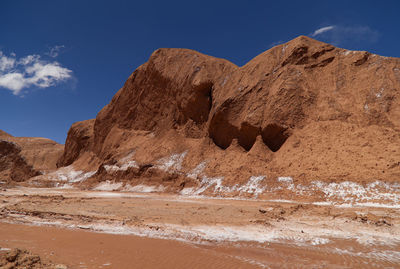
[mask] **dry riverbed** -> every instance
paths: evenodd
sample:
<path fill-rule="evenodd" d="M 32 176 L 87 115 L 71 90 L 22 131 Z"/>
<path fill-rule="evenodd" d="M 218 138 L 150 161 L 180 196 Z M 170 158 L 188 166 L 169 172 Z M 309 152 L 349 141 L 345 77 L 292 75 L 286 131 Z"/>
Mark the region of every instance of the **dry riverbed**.
<path fill-rule="evenodd" d="M 23 248 L 57 264 L 64 264 L 70 268 L 255 268 L 308 268 L 398 268 L 400 264 L 400 209 L 395 207 L 342 206 L 320 203 L 311 203 L 281 200 L 223 199 L 165 194 L 93 191 L 66 189 L 24 188 L 20 187 L 0 191 L 0 246 L 4 249 Z"/>

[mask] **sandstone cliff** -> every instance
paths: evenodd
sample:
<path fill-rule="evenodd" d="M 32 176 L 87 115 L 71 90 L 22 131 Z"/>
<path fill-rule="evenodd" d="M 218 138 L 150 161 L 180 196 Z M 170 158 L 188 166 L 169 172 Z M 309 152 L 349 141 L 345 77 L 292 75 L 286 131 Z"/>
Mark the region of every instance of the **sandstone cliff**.
<path fill-rule="evenodd" d="M 68 133 L 65 147 L 69 149 L 65 151 L 64 150 L 63 154 L 57 163 L 57 167 L 67 166 L 73 163 L 74 160 L 78 159 L 80 155 L 86 151 L 91 151 L 91 146 L 93 138 L 93 133 L 94 119 L 90 119 L 92 120 L 88 120 L 74 123 L 71 127 Z"/>
<path fill-rule="evenodd" d="M 345 50 L 302 36 L 291 41 L 275 47 L 259 55 L 241 68 L 225 60 L 212 57 L 187 49 L 160 49 L 154 52 L 148 61 L 133 72 L 124 85 L 98 114 L 96 119 L 74 124 L 69 132 L 63 156 L 58 162 L 59 167 L 72 164 L 85 171 L 97 171 L 92 180 L 123 179 L 138 184 L 156 182 L 177 187 L 199 184 L 204 176 L 224 179 L 227 184 L 243 183 L 253 176 L 262 175 L 271 180 L 280 177 L 291 177 L 299 183 L 313 180 L 371 182 L 377 180 L 391 182 L 400 180 L 400 59 L 379 56 L 366 52 Z"/>
<path fill-rule="evenodd" d="M 15 137 L 5 132 L 0 130 L 0 179 L 6 181 L 10 180 L 17 181 L 24 181 L 31 177 L 56 169 L 56 162 L 60 157 L 65 147 L 49 139 L 44 138 L 22 137 Z"/>
<path fill-rule="evenodd" d="M 0 181 L 2 184 L 7 183 L 10 181 L 14 181 L 18 182 L 27 180 L 31 177 L 39 175 L 40 173 L 32 168 L 32 166 L 28 165 L 25 159 L 20 155 L 21 149 L 19 146 L 12 142 L 4 140 L 0 140 Z"/>

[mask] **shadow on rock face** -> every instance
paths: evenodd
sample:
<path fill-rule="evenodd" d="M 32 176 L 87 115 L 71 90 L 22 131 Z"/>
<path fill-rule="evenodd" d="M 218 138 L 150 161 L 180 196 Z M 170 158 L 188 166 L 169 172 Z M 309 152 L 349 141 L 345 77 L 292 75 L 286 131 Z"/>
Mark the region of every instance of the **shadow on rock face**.
<path fill-rule="evenodd" d="M 288 129 L 284 127 L 277 124 L 269 124 L 261 131 L 262 138 L 265 144 L 274 152 L 278 151 L 285 142 L 289 136 Z"/>
<path fill-rule="evenodd" d="M 233 139 L 238 139 L 238 144 L 248 152 L 253 146 L 258 135 L 261 135 L 264 143 L 270 150 L 274 152 L 278 151 L 290 135 L 288 128 L 278 124 L 270 124 L 262 129 L 245 122 L 241 124 L 240 129 L 231 124 L 221 116 L 217 116 L 213 120 L 209 130 L 209 134 L 215 144 L 222 149 L 228 148 L 231 144 Z"/>

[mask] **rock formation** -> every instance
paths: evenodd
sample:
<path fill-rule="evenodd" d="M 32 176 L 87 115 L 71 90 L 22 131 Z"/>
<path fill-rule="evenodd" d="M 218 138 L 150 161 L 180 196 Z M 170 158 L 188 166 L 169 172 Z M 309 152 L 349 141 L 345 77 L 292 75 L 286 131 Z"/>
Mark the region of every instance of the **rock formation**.
<path fill-rule="evenodd" d="M 0 140 L 0 179 L 3 184 L 11 180 L 16 182 L 28 180 L 31 177 L 36 176 L 40 174 L 38 171 L 34 170 L 32 166 L 28 165 L 25 159 L 20 155 L 21 149 L 19 146 L 12 142 L 4 140 Z"/>
<path fill-rule="evenodd" d="M 68 138 L 65 146 L 70 150 L 62 152 L 63 154 L 56 164 L 60 167 L 67 166 L 73 163 L 73 161 L 77 159 L 83 152 L 91 149 L 92 140 L 93 136 L 93 131 L 94 119 L 74 123 L 71 127 L 68 133 Z"/>
<path fill-rule="evenodd" d="M 64 155 L 58 162 L 59 166 L 72 164 L 84 170 L 91 171 L 100 168 L 95 177 L 99 180 L 112 178 L 114 173 L 139 182 L 160 181 L 164 184 L 175 180 L 165 176 L 155 176 L 155 170 L 177 175 L 176 184 L 196 184 L 200 179 L 194 171 L 201 165 L 202 174 L 211 177 L 224 177 L 225 182 L 232 184 L 245 182 L 252 176 L 262 175 L 271 179 L 281 176 L 290 176 L 298 182 L 308 182 L 312 180 L 371 182 L 377 180 L 396 182 L 400 177 L 400 59 L 384 57 L 365 52 L 345 50 L 301 35 L 292 41 L 275 47 L 259 55 L 241 68 L 225 60 L 212 57 L 187 49 L 157 49 L 148 61 L 133 72 L 124 85 L 98 114 L 96 119 L 74 124 L 68 134 Z M 168 157 L 178 156 L 178 161 L 170 161 Z M 121 159 L 127 160 L 131 165 L 122 164 Z M 192 178 L 186 181 L 181 178 Z"/>
<path fill-rule="evenodd" d="M 64 146 L 57 143 L 49 139 L 42 138 L 22 137 L 15 137 L 5 132 L 0 130 L 0 181 L 10 181 L 10 180 L 19 182 L 52 170 L 56 169 L 56 162 L 60 157 L 63 152 Z"/>

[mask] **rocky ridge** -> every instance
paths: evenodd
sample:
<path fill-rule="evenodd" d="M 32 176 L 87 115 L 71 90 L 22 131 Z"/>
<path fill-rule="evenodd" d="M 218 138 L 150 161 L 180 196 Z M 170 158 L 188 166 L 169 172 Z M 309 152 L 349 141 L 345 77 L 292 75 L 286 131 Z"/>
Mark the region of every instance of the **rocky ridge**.
<path fill-rule="evenodd" d="M 227 60 L 212 57 L 187 49 L 158 49 L 149 58 L 148 62 L 136 69 L 112 99 L 98 114 L 96 119 L 75 123 L 69 131 L 63 155 L 57 162 L 57 166 L 84 172 L 91 172 L 90 177 L 84 184 L 121 181 L 133 185 L 152 185 L 175 191 L 211 183 L 218 189 L 229 188 L 234 193 L 240 191 L 239 185 L 262 181 L 272 184 L 279 178 L 289 178 L 297 184 L 306 184 L 313 181 L 332 182 L 350 181 L 364 184 L 379 181 L 391 183 L 398 182 L 400 174 L 400 59 L 384 57 L 365 52 L 345 50 L 301 35 L 292 41 L 275 47 L 259 55 L 240 68 Z"/>
<path fill-rule="evenodd" d="M 49 139 L 43 138 L 21 137 L 15 137 L 5 132 L 0 130 L 0 181 L 5 182 L 20 182 L 25 181 L 30 178 L 56 169 L 56 162 L 60 157 L 65 147 Z"/>

